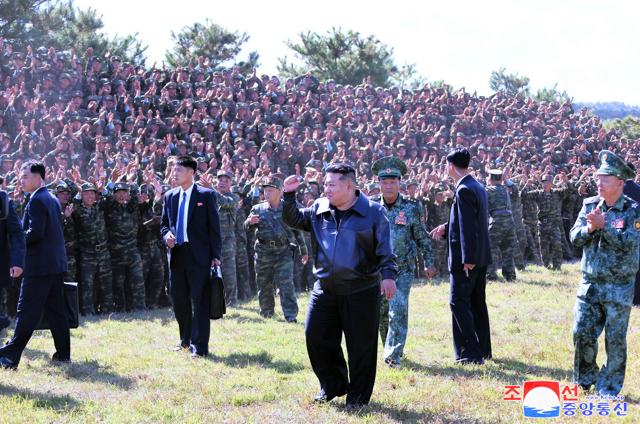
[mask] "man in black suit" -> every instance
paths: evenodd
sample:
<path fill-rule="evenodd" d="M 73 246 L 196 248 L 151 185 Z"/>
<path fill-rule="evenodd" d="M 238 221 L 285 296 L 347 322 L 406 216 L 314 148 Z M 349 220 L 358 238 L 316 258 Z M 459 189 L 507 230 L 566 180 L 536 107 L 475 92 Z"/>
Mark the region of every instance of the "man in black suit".
<path fill-rule="evenodd" d="M 0 289 L 9 286 L 12 278 L 19 278 L 23 273 L 26 249 L 25 242 L 25 238 L 20 220 L 16 212 L 13 201 L 9 198 L 6 192 L 2 191 L 0 194 Z M 9 326 L 10 322 L 9 318 L 0 314 L 0 331 Z"/>
<path fill-rule="evenodd" d="M 180 342 L 175 350 L 190 349 L 193 358 L 208 355 L 208 345 L 210 334 L 209 312 L 210 304 L 210 267 L 220 266 L 221 250 L 221 233 L 215 191 L 194 184 L 194 180 L 197 164 L 193 158 L 186 156 L 179 158 L 173 170 L 178 186 L 165 194 L 163 208 L 161 232 L 164 240 L 169 249 L 170 283 L 170 294 L 172 298 L 174 311 L 179 326 Z"/>
<path fill-rule="evenodd" d="M 52 358 L 55 362 L 70 362 L 70 336 L 68 318 L 65 311 L 63 277 L 67 270 L 67 260 L 63 232 L 63 224 L 61 208 L 58 201 L 47 189 L 44 183 L 45 175 L 45 166 L 38 162 L 26 162 L 21 169 L 20 182 L 24 191 L 30 195 L 25 208 L 23 226 L 27 249 L 24 275 L 19 296 L 14 336 L 4 347 L 0 348 L 0 367 L 14 369 L 18 366 L 22 353 L 42 316 L 43 312 L 49 323 L 56 350 Z"/>
<path fill-rule="evenodd" d="M 454 348 L 456 362 L 462 364 L 472 363 L 481 364 L 492 356 L 491 349 L 489 319 L 485 294 L 487 265 L 491 264 L 491 258 L 488 228 L 488 203 L 485 189 L 468 171 L 470 155 L 466 149 L 454 149 L 447 157 L 447 170 L 449 175 L 456 183 L 456 191 L 448 223 L 435 228 L 431 235 L 436 239 L 441 239 L 447 232 L 449 241 L 450 305 L 452 313 Z"/>

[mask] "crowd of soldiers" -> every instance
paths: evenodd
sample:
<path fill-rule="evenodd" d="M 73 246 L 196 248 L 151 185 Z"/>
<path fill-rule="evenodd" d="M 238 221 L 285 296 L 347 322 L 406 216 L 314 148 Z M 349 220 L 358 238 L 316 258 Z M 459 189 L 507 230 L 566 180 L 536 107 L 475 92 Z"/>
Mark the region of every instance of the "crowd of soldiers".
<path fill-rule="evenodd" d="M 306 205 L 322 195 L 323 170 L 331 163 L 350 162 L 357 168 L 359 188 L 373 196 L 379 194 L 379 186 L 370 164 L 392 154 L 408 166 L 401 191 L 423 206 L 428 230 L 447 220 L 453 189 L 443 169 L 446 153 L 454 146 L 465 146 L 473 157 L 470 167 L 475 177 L 489 186 L 494 253 L 505 280 L 510 280 L 530 262 L 556 269 L 576 256 L 567 235 L 580 207 L 579 199 L 592 195 L 597 152 L 606 149 L 620 153 L 624 160 L 639 166 L 638 140 L 629 140 L 613 129 L 605 129 L 599 119 L 586 110 L 574 111 L 570 102 L 542 102 L 498 92 L 489 97 L 430 83 L 417 90 L 373 86 L 368 79 L 357 85 L 342 85 L 332 80 L 320 81 L 311 73 L 281 81 L 278 77 L 212 67 L 206 57 L 198 57 L 189 65 L 170 68 L 129 64 L 116 56 L 96 57 L 91 49 L 81 53 L 29 46 L 19 51 L 5 40 L 0 40 L 0 171 L 2 186 L 19 206 L 25 201 L 16 177 L 22 163 L 29 159 L 43 160 L 47 167 L 48 182 L 65 206 L 71 275 L 83 287 L 83 312 L 96 313 L 166 305 L 167 268 L 164 247 L 158 240 L 158 202 L 171 182 L 172 157 L 189 154 L 198 160 L 197 182 L 219 192 L 225 251 L 222 270 L 227 280 L 227 298 L 231 305 L 258 295 L 256 256 L 268 241 L 271 254 L 289 244 L 293 288 L 302 292 L 312 285 L 308 241 L 294 234 L 281 234 L 265 240 L 263 225 L 245 225 L 254 206 L 265 200 L 264 179 L 295 174 L 304 181 L 298 200 Z M 446 275 L 446 241 L 434 242 L 435 267 L 440 275 Z M 15 309 L 15 290 L 3 294 L 5 308 Z M 253 215 L 274 214 L 275 206 L 256 210 Z M 272 313 L 267 301 L 261 314 Z M 276 283 L 272 290 L 288 291 Z"/>

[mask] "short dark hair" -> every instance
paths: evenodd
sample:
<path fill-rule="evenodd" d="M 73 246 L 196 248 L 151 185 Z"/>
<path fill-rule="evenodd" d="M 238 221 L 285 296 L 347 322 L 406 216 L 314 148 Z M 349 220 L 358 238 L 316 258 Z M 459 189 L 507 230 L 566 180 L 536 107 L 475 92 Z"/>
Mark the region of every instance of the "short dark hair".
<path fill-rule="evenodd" d="M 25 162 L 22 166 L 22 170 L 29 170 L 30 173 L 39 174 L 44 181 L 46 173 L 46 168 L 44 164 L 42 162 L 36 161 L 31 161 L 33 160 Z"/>
<path fill-rule="evenodd" d="M 333 173 L 341 175 L 340 180 L 343 181 L 346 179 L 349 179 L 355 183 L 356 183 L 356 171 L 354 167 L 349 164 L 345 163 L 336 163 L 330 165 L 325 169 L 326 173 Z"/>
<path fill-rule="evenodd" d="M 195 159 L 190 156 L 179 156 L 175 165 L 187 168 L 191 168 L 194 172 L 195 173 L 197 169 L 197 163 Z"/>
<path fill-rule="evenodd" d="M 459 168 L 466 169 L 468 168 L 470 162 L 471 156 L 469 152 L 466 148 L 457 148 L 450 151 L 446 158 L 448 162 L 452 163 L 455 166 Z"/>

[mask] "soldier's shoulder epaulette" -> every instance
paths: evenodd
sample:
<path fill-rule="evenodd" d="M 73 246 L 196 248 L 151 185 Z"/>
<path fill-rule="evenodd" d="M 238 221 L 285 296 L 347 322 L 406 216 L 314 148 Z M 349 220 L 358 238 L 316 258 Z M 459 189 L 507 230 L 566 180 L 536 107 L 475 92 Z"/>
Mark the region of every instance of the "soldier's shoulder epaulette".
<path fill-rule="evenodd" d="M 600 196 L 596 195 L 596 196 L 589 197 L 585 199 L 584 198 L 583 204 L 585 205 L 594 203 L 598 203 L 601 199 Z"/>

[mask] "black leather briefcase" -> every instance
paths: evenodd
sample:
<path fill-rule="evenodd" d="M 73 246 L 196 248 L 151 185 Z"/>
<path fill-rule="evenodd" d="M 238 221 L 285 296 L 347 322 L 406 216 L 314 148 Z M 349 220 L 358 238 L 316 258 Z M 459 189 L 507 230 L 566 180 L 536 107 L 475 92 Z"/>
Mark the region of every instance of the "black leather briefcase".
<path fill-rule="evenodd" d="M 210 311 L 209 315 L 212 320 L 221 319 L 226 312 L 226 305 L 224 284 L 222 278 L 221 272 L 219 267 L 212 267 L 210 274 L 211 294 Z"/>
<path fill-rule="evenodd" d="M 65 311 L 67 315 L 69 323 L 69 327 L 72 329 L 78 328 L 79 324 L 79 307 L 78 286 L 78 282 L 64 282 L 64 295 Z M 39 323 L 36 329 L 39 330 L 44 330 L 51 329 L 43 313 Z"/>

